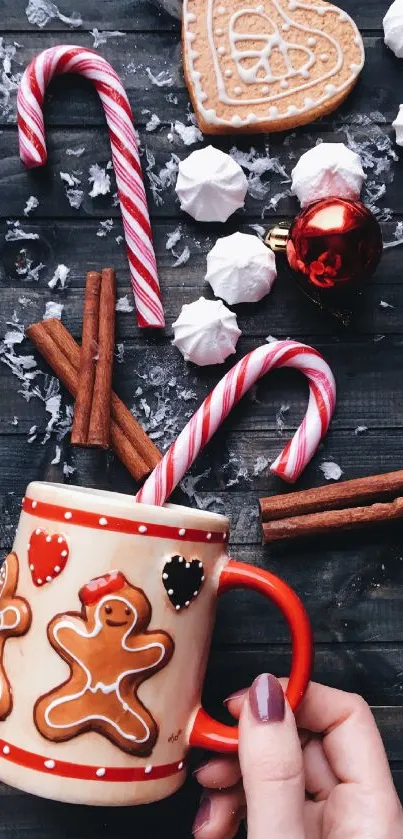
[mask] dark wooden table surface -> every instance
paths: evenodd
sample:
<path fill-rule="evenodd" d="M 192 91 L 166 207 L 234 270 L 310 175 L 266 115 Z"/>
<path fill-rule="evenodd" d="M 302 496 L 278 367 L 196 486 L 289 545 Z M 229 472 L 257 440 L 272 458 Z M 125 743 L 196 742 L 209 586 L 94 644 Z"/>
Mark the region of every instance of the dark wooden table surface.
<path fill-rule="evenodd" d="M 355 18 L 364 35 L 367 57 L 361 80 L 343 108 L 327 120 L 287 135 L 218 139 L 216 145 L 228 150 L 234 145 L 252 160 L 251 189 L 245 208 L 223 227 L 195 223 L 180 212 L 169 171 L 198 144 L 186 147 L 174 122 L 190 125 L 188 97 L 181 73 L 179 24 L 145 0 L 70 0 L 59 4 L 62 14 L 81 13 L 83 23 L 73 31 L 55 15 L 42 28 L 27 21 L 27 0 L 1 0 L 0 81 L 0 338 L 0 403 L 1 554 L 11 546 L 22 494 L 28 481 L 47 477 L 52 459 L 76 469 L 69 480 L 84 484 L 100 479 L 111 488 L 131 492 L 136 488 L 123 467 L 110 456 L 102 473 L 89 457 L 72 453 L 67 446 L 71 402 L 63 392 L 58 413 L 58 389 L 39 357 L 31 381 L 24 380 L 24 366 L 33 349 L 14 334 L 43 315 L 48 301 L 63 304 L 62 321 L 79 338 L 85 270 L 111 264 L 118 269 L 119 297 L 131 296 L 119 211 L 113 200 L 114 183 L 108 195 L 90 198 L 89 167 L 95 163 L 105 168 L 111 155 L 101 106 L 91 86 L 74 76 L 53 83 L 46 102 L 49 165 L 41 171 L 25 172 L 19 160 L 15 119 L 15 94 L 19 75 L 35 53 L 57 43 L 94 44 L 93 28 L 124 33 L 101 38 L 100 51 L 120 73 L 134 109 L 141 145 L 167 322 L 166 334 L 155 337 L 138 331 L 133 312 L 118 313 L 115 388 L 164 448 L 221 375 L 221 370 L 188 367 L 171 343 L 171 325 L 183 304 L 209 292 L 204 283 L 206 254 L 218 235 L 269 223 L 298 211 L 297 202 L 288 195 L 290 171 L 301 153 L 320 140 L 347 142 L 362 153 L 368 176 L 365 199 L 380 217 L 386 243 L 398 240 L 403 216 L 403 166 L 390 124 L 400 103 L 403 65 L 384 46 L 381 24 L 388 0 L 344 0 L 339 4 Z M 401 525 L 269 549 L 261 548 L 257 498 L 283 489 L 267 472 L 267 465 L 299 422 L 306 404 L 305 382 L 285 370 L 266 379 L 232 416 L 197 463 L 177 499 L 231 515 L 233 555 L 279 573 L 304 599 L 312 620 L 316 643 L 315 678 L 363 694 L 374 708 L 399 788 L 403 792 L 403 667 L 401 585 L 403 581 L 403 545 Z M 348 478 L 403 467 L 403 294 L 400 247 L 387 249 L 377 274 L 365 290 L 353 326 L 345 332 L 307 301 L 281 272 L 273 293 L 258 305 L 238 308 L 241 331 L 237 358 L 269 336 L 300 338 L 317 347 L 330 362 L 338 382 L 338 405 L 330 434 L 300 482 L 301 488 L 322 484 L 321 462 L 334 459 Z M 168 828 L 178 839 L 189 836 L 198 793 L 192 781 L 168 802 L 146 808 L 113 810 L 80 808 L 43 801 L 0 786 L 0 836 L 83 839 L 109 835 L 160 835 Z M 241 593 L 229 596 L 220 603 L 205 693 L 207 707 L 222 716 L 221 699 L 263 670 L 286 674 L 289 662 L 289 638 L 280 616 L 255 596 Z M 70 206 L 61 171 L 78 179 L 72 187 L 82 191 L 80 208 Z M 48 286 L 59 263 L 70 269 L 66 290 Z M 253 160 L 270 156 L 274 166 L 259 181 L 253 173 Z M 165 245 L 179 224 L 181 237 L 173 252 Z M 39 199 L 38 207 L 28 216 L 23 212 L 30 195 Z M 187 245 L 191 256 L 180 266 L 173 265 Z M 152 113 L 161 121 L 154 131 L 145 130 Z M 285 404 L 283 432 L 279 411 Z M 111 218 L 107 235 L 101 224 Z"/>

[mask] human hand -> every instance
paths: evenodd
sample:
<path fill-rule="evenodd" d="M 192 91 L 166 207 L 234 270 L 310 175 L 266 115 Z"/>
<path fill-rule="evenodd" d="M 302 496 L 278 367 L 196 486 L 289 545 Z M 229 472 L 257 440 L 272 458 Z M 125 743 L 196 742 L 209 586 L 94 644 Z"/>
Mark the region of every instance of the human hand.
<path fill-rule="evenodd" d="M 392 779 L 382 740 L 369 707 L 361 697 L 312 683 L 295 717 L 284 697 L 282 685 L 272 675 L 264 674 L 256 679 L 251 688 L 233 695 L 225 703 L 233 716 L 239 719 L 239 759 L 231 757 L 214 757 L 195 772 L 198 781 L 205 789 L 193 828 L 196 839 L 234 839 L 241 820 L 247 813 L 248 839 L 403 839 L 403 813 Z"/>

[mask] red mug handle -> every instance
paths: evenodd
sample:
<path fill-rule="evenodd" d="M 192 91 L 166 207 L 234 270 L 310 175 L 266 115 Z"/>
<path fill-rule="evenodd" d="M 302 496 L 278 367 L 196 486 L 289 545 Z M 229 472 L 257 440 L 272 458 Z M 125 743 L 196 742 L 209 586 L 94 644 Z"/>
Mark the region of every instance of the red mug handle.
<path fill-rule="evenodd" d="M 292 644 L 292 660 L 290 676 L 286 694 L 292 709 L 297 709 L 306 691 L 311 675 L 313 660 L 313 638 L 308 616 L 302 603 L 296 593 L 278 577 L 257 567 L 230 559 L 223 569 L 219 578 L 218 595 L 234 589 L 245 588 L 259 592 L 276 604 L 283 613 L 290 629 Z M 195 717 L 189 740 L 191 746 L 204 748 L 214 751 L 229 753 L 237 752 L 238 746 L 238 727 L 225 725 L 215 720 L 200 707 Z"/>

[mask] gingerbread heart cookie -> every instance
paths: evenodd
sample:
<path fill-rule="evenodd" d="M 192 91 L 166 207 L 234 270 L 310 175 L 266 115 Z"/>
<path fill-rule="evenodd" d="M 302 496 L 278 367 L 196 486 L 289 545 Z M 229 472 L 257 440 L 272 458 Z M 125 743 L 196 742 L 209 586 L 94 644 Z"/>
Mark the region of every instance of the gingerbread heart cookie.
<path fill-rule="evenodd" d="M 362 39 L 354 22 L 343 10 L 323 0 L 184 0 L 183 25 L 184 69 L 186 80 L 200 127 L 207 135 L 240 131 L 261 132 L 281 131 L 308 123 L 332 111 L 341 104 L 353 88 L 364 65 L 364 48 Z"/>

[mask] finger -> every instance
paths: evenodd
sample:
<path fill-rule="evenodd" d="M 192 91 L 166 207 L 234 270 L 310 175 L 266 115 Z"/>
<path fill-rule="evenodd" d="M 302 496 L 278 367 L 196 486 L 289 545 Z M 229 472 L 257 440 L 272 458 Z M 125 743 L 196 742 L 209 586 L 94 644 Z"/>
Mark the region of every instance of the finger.
<path fill-rule="evenodd" d="M 242 786 L 240 783 L 236 788 L 223 792 L 213 792 L 203 796 L 193 824 L 193 834 L 199 839 L 233 839 L 237 832 L 241 821 L 245 814 L 245 799 Z"/>
<path fill-rule="evenodd" d="M 369 707 L 361 697 L 317 684 L 311 683 L 297 714 L 298 726 L 323 735 L 323 748 L 334 773 L 342 782 L 365 783 L 375 787 L 391 782 L 391 776 L 388 762 L 381 738 L 374 719 Z"/>
<path fill-rule="evenodd" d="M 210 789 L 226 789 L 234 786 L 240 781 L 241 773 L 238 757 L 218 757 L 210 760 L 194 770 L 193 774 L 198 782 L 203 786 Z"/>
<path fill-rule="evenodd" d="M 248 692 L 248 688 L 244 688 L 234 693 L 229 696 L 224 700 L 224 704 L 228 710 L 235 719 L 239 719 L 244 701 L 247 696 Z"/>
<path fill-rule="evenodd" d="M 324 836 L 323 825 L 323 819 L 325 804 L 324 802 L 318 802 L 308 801 L 305 803 L 304 814 L 305 835 L 310 839 L 320 839 Z"/>
<path fill-rule="evenodd" d="M 307 743 L 303 751 L 303 757 L 305 780 L 305 788 L 307 792 L 315 798 L 315 801 L 321 801 L 326 800 L 333 789 L 339 782 L 332 769 L 325 753 L 321 739 L 317 737 L 313 737 Z"/>
<path fill-rule="evenodd" d="M 263 674 L 255 680 L 242 707 L 239 731 L 239 755 L 247 804 L 248 818 L 248 839 L 297 839 L 304 839 L 303 819 L 305 793 L 302 752 L 293 713 L 285 699 L 281 685 L 274 676 Z"/>

